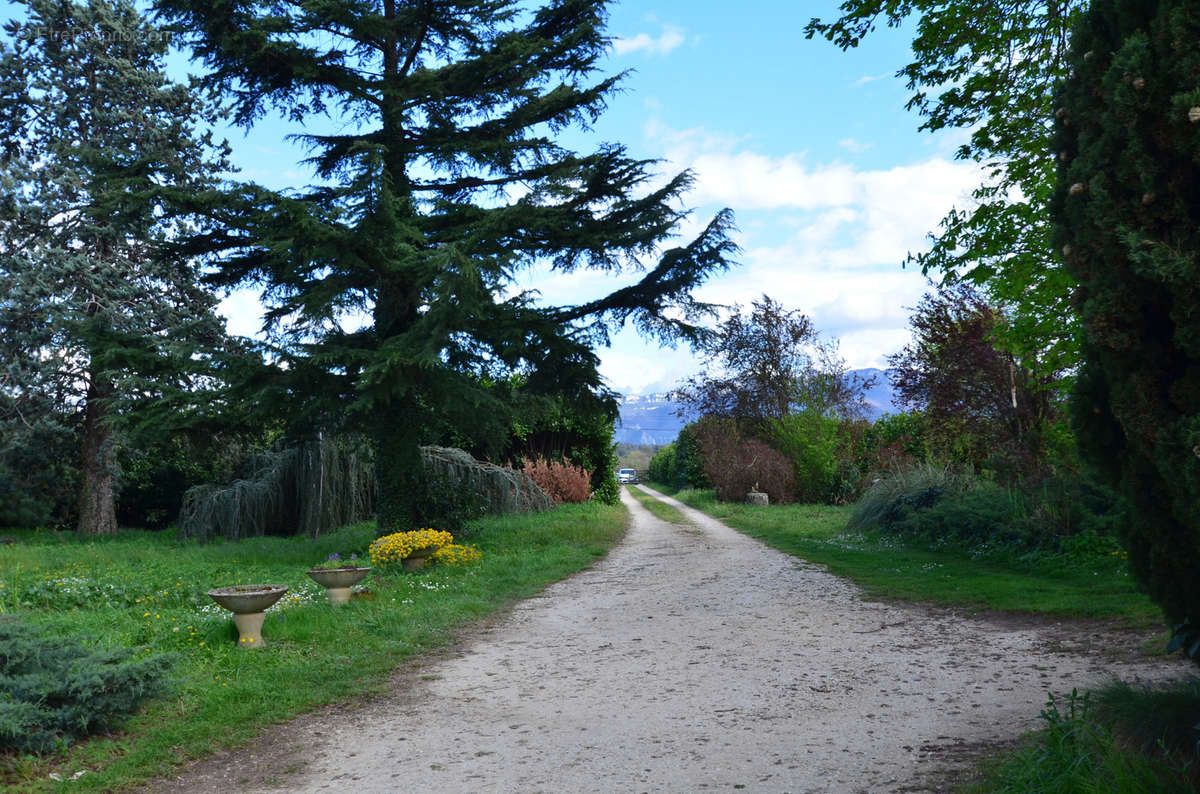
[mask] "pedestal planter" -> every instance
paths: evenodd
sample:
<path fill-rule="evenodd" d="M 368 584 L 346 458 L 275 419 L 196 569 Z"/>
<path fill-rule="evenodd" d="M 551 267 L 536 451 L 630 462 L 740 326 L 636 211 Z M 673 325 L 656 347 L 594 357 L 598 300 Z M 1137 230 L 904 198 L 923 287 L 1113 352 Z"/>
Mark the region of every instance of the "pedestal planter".
<path fill-rule="evenodd" d="M 366 577 L 370 570 L 369 567 L 347 566 L 342 568 L 328 569 L 315 569 L 307 571 L 307 575 L 326 589 L 326 593 L 329 601 L 332 605 L 341 605 L 349 602 L 351 597 L 351 587 Z"/>
<path fill-rule="evenodd" d="M 432 549 L 419 551 L 402 560 L 403 571 L 410 572 L 419 570 L 425 567 L 428 560 L 435 550 Z"/>
<path fill-rule="evenodd" d="M 257 648 L 265 645 L 260 634 L 265 617 L 264 611 L 286 593 L 289 587 L 281 585 L 238 585 L 208 591 L 208 595 L 218 604 L 234 613 L 234 620 L 239 632 L 238 646 L 244 648 Z"/>

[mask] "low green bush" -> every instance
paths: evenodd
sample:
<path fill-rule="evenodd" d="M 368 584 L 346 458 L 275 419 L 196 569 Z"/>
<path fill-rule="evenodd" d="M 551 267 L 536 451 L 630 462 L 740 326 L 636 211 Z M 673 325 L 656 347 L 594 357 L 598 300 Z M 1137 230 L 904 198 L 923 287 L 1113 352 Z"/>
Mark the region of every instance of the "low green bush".
<path fill-rule="evenodd" d="M 1009 488 L 941 466 L 928 464 L 891 473 L 872 485 L 855 506 L 847 528 L 851 532 L 877 531 L 935 543 L 952 543 L 964 546 L 1001 545 L 1016 549 L 1045 551 L 1075 556 L 1122 555 L 1114 530 L 1122 509 L 1116 495 L 1076 475 L 1060 475 L 1037 482 Z"/>
<path fill-rule="evenodd" d="M 39 753 L 64 748 L 75 740 L 110 727 L 122 717 L 135 711 L 145 700 L 164 691 L 172 657 L 161 653 L 139 658 L 134 650 L 102 650 L 87 648 L 79 639 L 41 633 L 12 620 L 0 622 L 0 748 Z"/>

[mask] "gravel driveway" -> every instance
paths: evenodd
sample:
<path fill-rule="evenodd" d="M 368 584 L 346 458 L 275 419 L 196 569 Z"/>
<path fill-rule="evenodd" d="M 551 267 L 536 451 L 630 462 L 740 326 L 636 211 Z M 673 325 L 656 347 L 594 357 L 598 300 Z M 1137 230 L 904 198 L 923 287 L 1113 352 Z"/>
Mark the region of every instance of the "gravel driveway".
<path fill-rule="evenodd" d="M 454 650 L 420 660 L 398 671 L 392 697 L 303 716 L 253 747 L 209 758 L 153 791 L 440 792 L 915 792 L 947 790 L 980 755 L 1032 728 L 1048 693 L 1122 680 L 1184 678 L 1192 669 L 1180 661 L 1145 658 L 1137 649 L 1139 638 L 1116 630 L 1013 618 L 972 618 L 950 610 L 864 601 L 855 585 L 756 542 L 669 498 L 692 523 L 678 526 L 657 520 L 627 493 L 621 494 L 632 515 L 628 537 L 603 560 L 467 634 Z"/>

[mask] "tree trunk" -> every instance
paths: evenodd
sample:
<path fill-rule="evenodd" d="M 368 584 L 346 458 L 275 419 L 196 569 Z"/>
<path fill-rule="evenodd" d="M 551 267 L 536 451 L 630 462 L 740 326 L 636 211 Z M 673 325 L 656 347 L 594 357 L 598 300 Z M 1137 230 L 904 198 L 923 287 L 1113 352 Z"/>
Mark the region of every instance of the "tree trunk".
<path fill-rule="evenodd" d="M 111 433 L 106 421 L 103 399 L 107 394 L 107 387 L 94 381 L 89 387 L 86 399 L 83 433 L 83 456 L 82 465 L 83 481 L 79 507 L 78 533 L 102 535 L 117 533 L 117 523 L 115 513 L 115 479 Z"/>
<path fill-rule="evenodd" d="M 379 412 L 381 424 L 374 433 L 377 489 L 377 506 L 378 530 L 380 534 L 417 529 L 420 503 L 424 495 L 425 483 L 423 464 L 419 447 L 419 431 L 415 422 L 405 418 L 415 416 L 416 411 L 405 411 L 407 400 L 394 400 L 390 409 Z"/>

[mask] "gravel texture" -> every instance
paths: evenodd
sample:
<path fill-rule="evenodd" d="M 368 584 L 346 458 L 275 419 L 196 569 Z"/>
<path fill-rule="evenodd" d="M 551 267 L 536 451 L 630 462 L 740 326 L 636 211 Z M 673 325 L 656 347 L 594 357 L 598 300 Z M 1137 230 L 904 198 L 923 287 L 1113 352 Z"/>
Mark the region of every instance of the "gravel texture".
<path fill-rule="evenodd" d="M 690 525 L 665 524 L 623 493 L 632 517 L 628 535 L 604 560 L 465 634 L 454 648 L 399 668 L 391 696 L 301 716 L 249 748 L 218 754 L 151 788 L 155 792 L 291 791 L 422 792 L 920 792 L 948 790 L 968 777 L 976 761 L 1034 727 L 1048 695 L 1122 679 L 1148 681 L 1185 678 L 1192 669 L 1182 661 L 1148 658 L 1138 649 L 1145 638 L 1093 623 L 1060 623 L 1009 616 L 971 617 L 952 610 L 865 601 L 854 585 L 740 534 L 669 498 L 688 518 Z"/>

